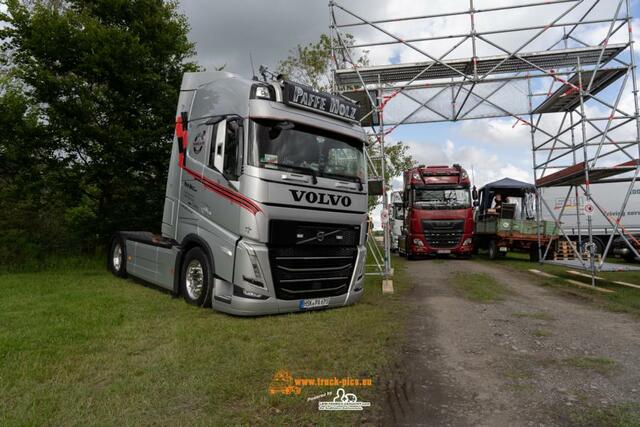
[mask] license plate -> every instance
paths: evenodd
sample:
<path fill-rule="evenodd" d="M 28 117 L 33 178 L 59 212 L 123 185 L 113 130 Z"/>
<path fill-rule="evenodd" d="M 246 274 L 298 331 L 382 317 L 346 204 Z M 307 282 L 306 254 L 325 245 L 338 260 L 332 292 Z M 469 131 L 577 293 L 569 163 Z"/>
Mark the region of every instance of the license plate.
<path fill-rule="evenodd" d="M 451 252 L 451 250 L 438 250 L 437 253 L 440 254 L 450 254 Z"/>
<path fill-rule="evenodd" d="M 500 247 L 499 250 L 501 252 L 507 252 L 508 250 L 508 248 L 506 247 Z"/>
<path fill-rule="evenodd" d="M 317 298 L 315 299 L 304 299 L 299 301 L 299 308 L 302 309 L 310 309 L 328 306 L 329 302 L 329 298 Z"/>

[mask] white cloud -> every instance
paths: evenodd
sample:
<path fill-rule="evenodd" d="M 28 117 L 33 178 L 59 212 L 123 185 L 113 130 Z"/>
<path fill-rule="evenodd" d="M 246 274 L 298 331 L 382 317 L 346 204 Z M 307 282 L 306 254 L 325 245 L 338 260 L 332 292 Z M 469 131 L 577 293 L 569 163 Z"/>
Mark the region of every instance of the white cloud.
<path fill-rule="evenodd" d="M 531 144 L 530 127 L 521 122 L 517 122 L 515 118 L 499 118 L 495 119 L 490 119 L 467 121 L 463 122 L 459 128 L 460 135 L 477 142 L 491 145 L 497 148 L 512 148 L 516 146 L 519 148 L 530 148 Z"/>

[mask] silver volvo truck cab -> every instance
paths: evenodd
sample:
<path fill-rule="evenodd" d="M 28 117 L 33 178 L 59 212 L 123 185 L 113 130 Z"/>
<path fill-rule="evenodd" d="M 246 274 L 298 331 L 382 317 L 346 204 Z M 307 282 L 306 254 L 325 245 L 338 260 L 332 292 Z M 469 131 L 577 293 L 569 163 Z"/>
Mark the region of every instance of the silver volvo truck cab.
<path fill-rule="evenodd" d="M 317 92 L 306 86 L 284 81 L 266 83 L 247 79 L 225 72 L 186 73 L 183 79 L 177 112 L 176 129 L 168 175 L 161 236 L 143 232 L 120 232 L 114 237 L 109 250 L 108 267 L 118 276 L 130 274 L 182 295 L 187 302 L 239 315 L 259 315 L 347 305 L 356 302 L 362 296 L 364 277 L 367 199 L 365 150 L 366 136 L 357 121 L 359 112 L 356 104 L 344 97 Z"/>

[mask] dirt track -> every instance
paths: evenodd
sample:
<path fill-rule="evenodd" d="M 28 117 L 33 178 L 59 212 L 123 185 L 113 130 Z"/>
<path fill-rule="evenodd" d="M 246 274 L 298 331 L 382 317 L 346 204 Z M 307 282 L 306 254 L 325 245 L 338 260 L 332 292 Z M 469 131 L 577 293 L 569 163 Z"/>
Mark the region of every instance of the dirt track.
<path fill-rule="evenodd" d="M 528 274 L 507 270 L 497 262 L 493 264 L 451 259 L 443 261 L 420 260 L 409 263 L 409 273 L 416 286 L 407 299 L 413 314 L 409 323 L 407 344 L 403 347 L 401 360 L 385 374 L 386 407 L 381 424 L 409 425 L 540 426 L 583 424 L 592 411 L 630 402 L 640 403 L 640 320 L 635 316 L 606 311 L 584 301 L 532 283 L 537 279 Z M 489 304 L 469 301 L 449 282 L 455 271 L 488 273 L 507 286 L 511 293 L 503 301 Z M 581 412 L 584 420 L 575 421 Z"/>

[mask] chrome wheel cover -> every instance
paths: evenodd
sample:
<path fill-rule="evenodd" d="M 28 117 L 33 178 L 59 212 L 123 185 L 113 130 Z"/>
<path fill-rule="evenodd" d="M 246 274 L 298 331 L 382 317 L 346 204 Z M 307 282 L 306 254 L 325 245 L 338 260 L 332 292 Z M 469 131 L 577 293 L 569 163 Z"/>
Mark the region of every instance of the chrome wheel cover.
<path fill-rule="evenodd" d="M 204 274 L 202 266 L 199 260 L 194 259 L 189 262 L 186 271 L 185 278 L 186 290 L 188 295 L 190 299 L 195 300 L 199 299 L 201 297 L 204 286 Z"/>
<path fill-rule="evenodd" d="M 114 268 L 115 271 L 119 272 L 121 269 L 123 260 L 122 257 L 122 249 L 120 243 L 116 243 L 113 250 L 112 257 L 112 264 Z"/>

